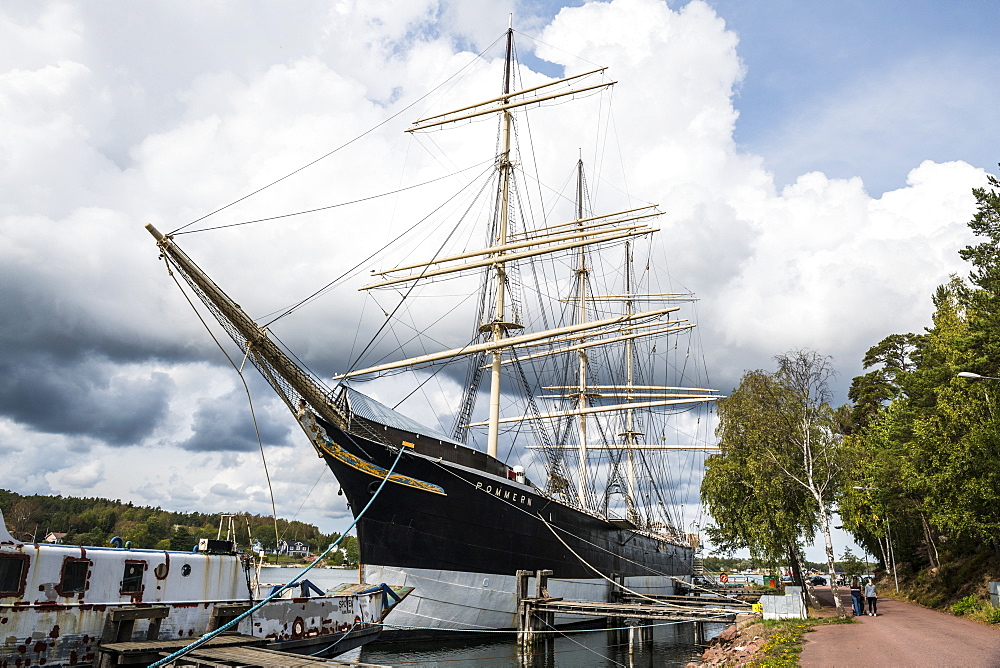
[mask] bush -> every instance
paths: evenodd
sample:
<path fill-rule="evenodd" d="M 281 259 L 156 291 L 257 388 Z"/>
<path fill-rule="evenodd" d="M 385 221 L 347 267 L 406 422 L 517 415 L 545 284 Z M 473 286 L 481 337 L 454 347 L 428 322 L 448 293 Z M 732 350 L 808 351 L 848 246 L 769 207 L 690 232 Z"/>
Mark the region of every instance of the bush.
<path fill-rule="evenodd" d="M 968 613 L 977 611 L 982 607 L 979 601 L 973 595 L 969 595 L 952 604 L 952 613 L 958 616 L 962 616 Z"/>
<path fill-rule="evenodd" d="M 984 608 L 985 618 L 986 622 L 990 624 L 1000 624 L 1000 608 L 996 608 L 991 605 Z"/>

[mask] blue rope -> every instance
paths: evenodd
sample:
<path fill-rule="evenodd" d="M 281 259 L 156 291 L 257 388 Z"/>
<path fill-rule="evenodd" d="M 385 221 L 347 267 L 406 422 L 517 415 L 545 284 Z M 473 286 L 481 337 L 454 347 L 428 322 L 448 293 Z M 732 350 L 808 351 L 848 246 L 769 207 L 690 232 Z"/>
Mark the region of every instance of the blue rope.
<path fill-rule="evenodd" d="M 331 544 L 320 556 L 299 573 L 290 581 L 232 620 L 219 628 L 206 634 L 180 650 L 150 665 L 150 668 L 156 668 L 176 659 L 197 648 L 236 624 L 297 583 L 300 578 L 317 564 L 340 543 L 347 534 L 357 523 L 378 497 L 393 472 L 405 449 L 401 447 L 392 465 L 373 496 L 351 524 L 336 541 Z"/>

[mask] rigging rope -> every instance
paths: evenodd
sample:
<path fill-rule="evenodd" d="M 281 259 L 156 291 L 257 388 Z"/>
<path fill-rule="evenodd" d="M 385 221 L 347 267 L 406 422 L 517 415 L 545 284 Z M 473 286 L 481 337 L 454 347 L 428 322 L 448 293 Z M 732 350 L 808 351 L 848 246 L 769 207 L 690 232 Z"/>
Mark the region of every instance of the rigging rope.
<path fill-rule="evenodd" d="M 349 366 L 349 371 L 353 371 L 355 367 L 360 361 L 361 357 L 374 345 L 377 338 L 381 333 L 389 324 L 395 314 L 402 306 L 406 302 L 406 298 L 410 295 L 419 283 L 415 279 L 400 301 L 390 314 L 387 314 L 386 320 L 372 337 L 368 344 L 357 356 L 354 361 Z M 431 269 L 431 265 L 444 250 L 447 244 L 458 229 L 460 225 L 456 224 L 442 242 L 429 262 L 424 267 L 418 276 L 422 276 Z M 487 181 L 480 190 L 481 193 L 488 183 Z M 435 211 L 445 206 L 443 204 Z"/>
<path fill-rule="evenodd" d="M 345 271 L 339 276 L 311 294 L 286 309 L 266 323 L 261 328 L 265 328 L 288 315 L 321 295 L 330 289 L 340 281 L 353 274 L 356 270 L 387 249 L 394 243 L 401 240 L 403 236 L 415 229 L 432 215 L 444 207 L 449 202 L 444 202 L 415 224 L 404 233 L 367 256 Z"/>
<path fill-rule="evenodd" d="M 397 194 L 450 178 L 479 166 L 477 164 L 454 172 L 420 183 L 379 194 L 339 203 L 316 208 L 257 219 L 202 228 L 196 230 L 171 232 L 175 236 L 224 229 L 277 220 L 324 211 L 369 201 Z"/>
<path fill-rule="evenodd" d="M 251 394 L 247 383 L 242 371 L 242 365 L 238 367 L 216 337 L 175 276 L 166 257 L 163 256 L 166 269 L 168 274 L 175 283 L 187 302 L 191 306 L 197 317 L 206 329 L 213 340 L 236 371 L 241 380 L 246 392 L 256 436 L 260 450 L 261 456 L 269 491 L 276 540 L 275 548 L 280 540 L 277 521 L 275 504 L 273 491 L 261 438 L 253 406 Z M 248 341 L 244 365 L 250 353 L 250 345 Z"/>
<path fill-rule="evenodd" d="M 178 228 L 169 234 L 176 234 L 188 227 L 208 218 L 265 190 L 318 163 L 352 144 L 385 125 L 427 98 L 450 81 L 466 70 L 486 52 L 494 46 L 500 38 L 498 38 L 462 68 L 436 86 L 395 113 L 353 138 L 316 159 L 265 185 Z"/>

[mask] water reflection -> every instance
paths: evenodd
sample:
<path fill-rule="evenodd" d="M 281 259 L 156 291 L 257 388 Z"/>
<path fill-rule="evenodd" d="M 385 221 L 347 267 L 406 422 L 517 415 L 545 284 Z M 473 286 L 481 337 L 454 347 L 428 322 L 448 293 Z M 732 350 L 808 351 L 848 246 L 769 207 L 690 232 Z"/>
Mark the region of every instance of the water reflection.
<path fill-rule="evenodd" d="M 429 666 L 456 668 L 463 662 L 475 662 L 476 667 L 497 667 L 520 666 L 535 668 L 564 668 L 580 666 L 609 667 L 682 666 L 700 656 L 703 644 L 726 628 L 724 623 L 702 623 L 701 638 L 697 637 L 693 622 L 652 625 L 644 642 L 638 642 L 641 631 L 636 630 L 630 649 L 627 631 L 590 630 L 582 632 L 562 632 L 546 643 L 537 644 L 529 655 L 520 656 L 514 633 L 486 634 L 451 640 L 409 640 L 397 642 L 378 641 L 345 654 L 338 658 L 372 664 L 414 667 Z M 357 580 L 357 571 L 317 570 L 309 571 L 306 577 L 322 588 L 331 587 L 340 582 Z M 284 583 L 299 570 L 266 568 L 262 572 L 262 581 Z"/>
<path fill-rule="evenodd" d="M 377 642 L 360 649 L 358 662 L 398 666 L 455 666 L 464 661 L 475 661 L 476 666 L 498 667 L 515 666 L 550 668 L 577 666 L 682 666 L 700 656 L 702 649 L 697 642 L 693 623 L 654 626 L 647 631 L 647 640 L 640 642 L 641 631 L 637 629 L 630 649 L 627 632 L 606 631 L 562 632 L 548 642 L 538 643 L 528 655 L 520 656 L 513 634 L 498 634 L 497 639 L 430 640 L 397 642 Z M 703 623 L 704 639 L 715 637 L 726 625 L 721 623 Z"/>

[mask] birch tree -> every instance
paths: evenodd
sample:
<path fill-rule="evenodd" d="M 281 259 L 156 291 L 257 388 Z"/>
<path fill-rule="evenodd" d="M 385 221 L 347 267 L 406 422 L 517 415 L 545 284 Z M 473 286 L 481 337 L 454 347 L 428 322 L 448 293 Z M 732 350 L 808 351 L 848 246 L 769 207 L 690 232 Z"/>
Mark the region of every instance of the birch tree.
<path fill-rule="evenodd" d="M 768 458 L 761 456 L 762 446 L 770 436 L 769 418 L 763 413 L 771 408 L 759 396 L 774 382 L 771 374 L 760 370 L 746 373 L 737 389 L 719 403 L 719 419 L 720 453 L 706 458 L 706 469 L 701 488 L 701 497 L 715 523 L 705 529 L 714 546 L 726 552 L 747 548 L 754 560 L 772 567 L 784 562 L 791 566 L 795 583 L 804 586 L 800 541 L 814 539 L 816 506 L 802 486 L 788 484 L 779 468 Z"/>
<path fill-rule="evenodd" d="M 830 405 L 831 395 L 829 382 L 835 374 L 829 357 L 822 356 L 814 351 L 797 350 L 775 357 L 778 367 L 776 378 L 783 391 L 775 394 L 774 399 L 779 400 L 775 427 L 781 435 L 765 453 L 788 478 L 806 489 L 816 504 L 820 530 L 823 536 L 831 588 L 839 617 L 845 615 L 839 594 L 835 571 L 835 558 L 831 533 L 832 502 L 843 470 L 843 459 L 840 447 L 841 437 L 837 431 L 834 412 Z"/>
<path fill-rule="evenodd" d="M 775 539 L 788 543 L 788 535 L 812 537 L 817 525 L 823 536 L 830 580 L 838 615 L 845 615 L 837 587 L 831 529 L 832 504 L 843 468 L 837 420 L 830 403 L 829 381 L 834 374 L 830 359 L 813 351 L 797 350 L 776 357 L 777 371 L 772 374 L 758 370 L 745 373 L 739 388 L 719 405 L 719 440 L 723 458 L 729 458 L 727 467 L 710 461 L 702 494 L 722 534 L 741 531 L 735 522 L 743 515 L 735 509 L 731 515 L 723 510 L 732 497 L 722 493 L 726 486 L 713 478 L 712 467 L 721 475 L 745 470 L 748 477 L 761 468 L 759 461 L 766 462 L 772 481 L 758 484 L 747 507 L 761 507 L 775 503 L 784 509 L 782 516 L 772 515 L 770 519 L 782 519 L 783 526 L 771 528 Z M 790 550 L 792 561 L 798 557 L 797 540 Z M 759 540 L 759 536 L 747 535 L 749 541 Z"/>

